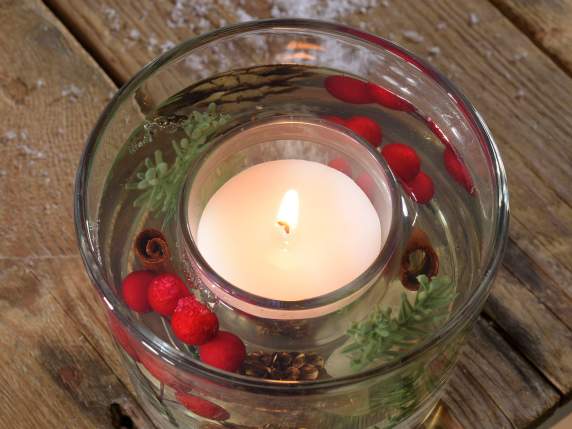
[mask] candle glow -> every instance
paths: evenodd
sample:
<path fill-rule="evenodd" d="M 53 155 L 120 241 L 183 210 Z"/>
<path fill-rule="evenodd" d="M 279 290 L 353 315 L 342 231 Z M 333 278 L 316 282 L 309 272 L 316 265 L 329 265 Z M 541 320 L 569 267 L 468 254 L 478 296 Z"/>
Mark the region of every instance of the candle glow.
<path fill-rule="evenodd" d="M 294 232 L 298 224 L 299 212 L 299 199 L 298 192 L 294 190 L 288 190 L 283 196 L 277 216 L 277 223 L 283 230 L 288 235 Z"/>
<path fill-rule="evenodd" d="M 246 169 L 230 179 L 216 191 L 203 210 L 197 230 L 197 247 L 212 269 L 236 287 L 254 295 L 277 301 L 299 301 L 322 296 L 341 288 L 362 274 L 372 263 L 378 255 L 386 238 L 381 222 L 390 222 L 392 213 L 381 219 L 367 196 L 352 179 L 337 170 L 316 162 L 292 159 L 265 162 Z"/>

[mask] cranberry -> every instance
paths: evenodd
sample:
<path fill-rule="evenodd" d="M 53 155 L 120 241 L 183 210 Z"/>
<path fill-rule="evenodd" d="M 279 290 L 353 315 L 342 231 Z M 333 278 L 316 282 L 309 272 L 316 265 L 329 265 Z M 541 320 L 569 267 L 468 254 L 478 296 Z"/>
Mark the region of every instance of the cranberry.
<path fill-rule="evenodd" d="M 337 170 L 351 177 L 352 170 L 351 167 L 350 163 L 344 158 L 339 157 L 332 160 L 328 163 L 328 166 Z"/>
<path fill-rule="evenodd" d="M 122 293 L 123 299 L 127 306 L 138 313 L 150 312 L 151 308 L 149 304 L 147 294 L 149 286 L 155 275 L 152 271 L 135 271 L 126 276 L 122 283 Z"/>
<path fill-rule="evenodd" d="M 176 392 L 176 398 L 185 408 L 198 415 L 205 418 L 220 421 L 227 420 L 230 416 L 228 412 L 221 407 L 207 400 L 197 396 L 182 392 Z"/>
<path fill-rule="evenodd" d="M 200 345 L 210 340 L 216 335 L 219 326 L 217 316 L 203 304 L 198 301 L 193 297 L 185 297 L 180 299 L 174 312 L 171 321 L 171 326 L 176 336 L 182 341 L 191 345 Z"/>
<path fill-rule="evenodd" d="M 377 147 L 381 145 L 382 137 L 382 130 L 378 123 L 372 119 L 366 116 L 353 116 L 346 122 L 346 126 L 352 130 L 371 144 L 372 146 Z"/>
<path fill-rule="evenodd" d="M 369 93 L 372 100 L 377 103 L 387 108 L 400 111 L 411 112 L 416 111 L 413 105 L 401 97 L 395 94 L 391 91 L 376 84 L 372 83 L 367 83 L 367 89 Z"/>
<path fill-rule="evenodd" d="M 366 104 L 372 102 L 371 96 L 367 89 L 367 83 L 363 81 L 347 76 L 338 75 L 336 76 L 330 76 L 325 79 L 325 88 L 332 96 L 342 101 L 354 104 Z"/>
<path fill-rule="evenodd" d="M 395 175 L 406 182 L 414 179 L 418 174 L 420 170 L 420 160 L 415 150 L 411 147 L 405 144 L 399 143 L 393 143 L 383 146 L 381 153 L 382 155 Z"/>
<path fill-rule="evenodd" d="M 470 194 L 474 194 L 474 189 L 471 177 L 466 168 L 462 162 L 451 148 L 447 147 L 444 152 L 444 162 L 446 169 L 453 179 L 463 186 Z"/>
<path fill-rule="evenodd" d="M 151 282 L 148 289 L 148 300 L 151 307 L 154 311 L 163 316 L 171 316 L 175 309 L 180 298 L 190 295 L 184 283 L 177 275 L 169 273 L 165 273 L 156 276 Z"/>
<path fill-rule="evenodd" d="M 246 349 L 244 344 L 239 337 L 229 332 L 219 331 L 217 335 L 211 340 L 203 344 L 199 348 L 199 353 L 201 361 L 217 368 L 225 370 L 230 372 L 234 372 L 238 370 L 242 364 L 246 356 Z"/>
<path fill-rule="evenodd" d="M 405 190 L 417 203 L 421 204 L 425 204 L 429 202 L 432 198 L 434 194 L 434 187 L 432 179 L 425 173 L 422 171 L 417 174 L 415 178 L 407 182 L 403 182 L 403 186 Z"/>

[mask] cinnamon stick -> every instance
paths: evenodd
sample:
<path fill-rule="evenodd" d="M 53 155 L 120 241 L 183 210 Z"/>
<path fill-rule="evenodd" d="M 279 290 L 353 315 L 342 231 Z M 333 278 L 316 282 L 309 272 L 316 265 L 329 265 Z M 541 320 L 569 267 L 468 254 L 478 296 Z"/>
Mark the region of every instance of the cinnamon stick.
<path fill-rule="evenodd" d="M 151 270 L 157 272 L 163 272 L 172 271 L 170 250 L 166 239 L 162 232 L 156 229 L 148 228 L 141 231 L 136 237 L 134 245 L 135 254 L 145 269 Z"/>
<path fill-rule="evenodd" d="M 419 283 L 416 276 L 425 275 L 430 278 L 436 276 L 439 270 L 439 259 L 426 233 L 419 228 L 414 228 L 408 242 L 404 252 L 402 256 L 400 270 L 400 278 L 403 286 L 410 290 L 415 291 L 419 289 Z M 417 258 L 417 261 L 412 260 Z"/>

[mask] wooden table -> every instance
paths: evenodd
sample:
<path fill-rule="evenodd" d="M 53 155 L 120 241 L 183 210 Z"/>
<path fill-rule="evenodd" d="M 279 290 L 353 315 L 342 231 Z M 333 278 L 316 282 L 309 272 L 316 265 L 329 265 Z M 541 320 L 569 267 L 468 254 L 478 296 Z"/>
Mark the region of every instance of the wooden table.
<path fill-rule="evenodd" d="M 222 25 L 246 19 L 286 15 L 314 16 L 359 26 L 400 43 L 429 60 L 454 81 L 484 115 L 500 147 L 508 171 L 512 213 L 508 249 L 490 297 L 443 401 L 452 419 L 465 428 L 527 427 L 537 425 L 570 397 L 572 381 L 572 0 L 391 0 L 387 1 L 341 0 L 328 3 L 320 12 L 303 7 L 320 1 L 255 0 L 202 0 L 154 2 L 147 0 L 0 0 L 0 236 L 5 241 L 0 248 L 0 426 L 10 428 L 111 428 L 109 405 L 118 402 L 139 428 L 152 427 L 139 406 L 104 325 L 102 313 L 78 255 L 72 219 L 73 176 L 88 132 L 113 92 L 145 63 L 178 41 Z"/>

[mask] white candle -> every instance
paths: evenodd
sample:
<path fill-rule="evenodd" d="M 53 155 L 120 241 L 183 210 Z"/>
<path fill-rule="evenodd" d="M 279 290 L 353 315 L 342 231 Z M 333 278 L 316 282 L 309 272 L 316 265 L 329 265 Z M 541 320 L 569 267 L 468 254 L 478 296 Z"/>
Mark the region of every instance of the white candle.
<path fill-rule="evenodd" d="M 316 162 L 300 160 L 281 160 L 267 162 L 248 168 L 226 182 L 209 200 L 200 218 L 197 233 L 197 246 L 208 264 L 224 279 L 244 291 L 273 300 L 293 301 L 310 299 L 335 291 L 352 281 L 367 269 L 378 255 L 385 239 L 382 232 L 387 230 L 381 223 L 390 221 L 390 212 L 387 219 L 380 219 L 368 197 L 352 179 L 337 170 Z"/>

